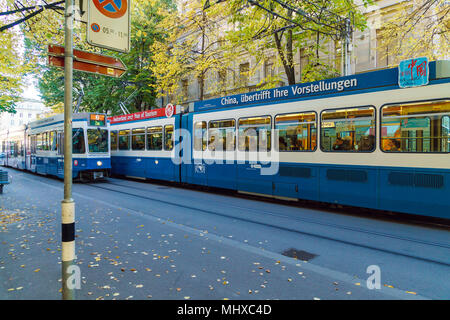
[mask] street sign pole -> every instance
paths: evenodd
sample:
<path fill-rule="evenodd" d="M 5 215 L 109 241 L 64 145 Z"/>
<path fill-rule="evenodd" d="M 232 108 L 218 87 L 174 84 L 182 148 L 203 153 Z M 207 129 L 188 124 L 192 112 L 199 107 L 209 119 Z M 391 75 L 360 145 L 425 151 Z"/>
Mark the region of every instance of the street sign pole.
<path fill-rule="evenodd" d="M 65 58 L 65 82 L 64 105 L 64 199 L 62 202 L 62 296 L 63 300 L 75 300 L 75 288 L 70 282 L 71 268 L 74 264 L 75 256 L 75 203 L 72 197 L 72 98 L 73 76 L 73 31 L 74 11 L 73 0 L 65 0 L 65 50 L 64 54 Z"/>

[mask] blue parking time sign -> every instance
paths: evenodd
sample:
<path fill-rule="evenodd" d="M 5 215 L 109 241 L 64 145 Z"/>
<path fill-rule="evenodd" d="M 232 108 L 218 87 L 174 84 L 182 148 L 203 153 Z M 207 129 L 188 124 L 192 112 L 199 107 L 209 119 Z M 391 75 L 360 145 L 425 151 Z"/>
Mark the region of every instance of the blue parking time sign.
<path fill-rule="evenodd" d="M 427 85 L 429 82 L 429 72 L 428 57 L 419 57 L 421 58 L 410 59 L 401 61 L 398 67 L 398 83 L 399 87 L 404 88 L 420 86 Z"/>

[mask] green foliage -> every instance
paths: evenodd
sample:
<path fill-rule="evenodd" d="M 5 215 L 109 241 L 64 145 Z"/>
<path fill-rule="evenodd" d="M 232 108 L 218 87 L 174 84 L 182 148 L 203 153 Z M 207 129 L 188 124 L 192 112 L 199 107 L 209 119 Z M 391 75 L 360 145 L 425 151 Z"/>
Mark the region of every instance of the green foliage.
<path fill-rule="evenodd" d="M 74 35 L 74 48 L 120 58 L 128 68 L 127 72 L 120 78 L 116 78 L 74 71 L 74 107 L 81 97 L 79 111 L 91 111 L 106 112 L 110 111 L 114 114 L 121 113 L 119 103 L 127 100 L 126 106 L 130 112 L 140 111 L 154 108 L 156 96 L 154 86 L 155 78 L 150 67 L 154 62 L 152 53 L 149 49 L 155 40 L 163 37 L 166 30 L 156 28 L 168 9 L 173 7 L 172 0 L 148 0 L 144 1 L 132 1 L 132 7 L 131 44 L 129 53 L 119 53 L 108 50 L 90 47 L 86 43 L 85 24 L 75 24 Z M 47 48 L 49 44 L 63 44 L 63 30 L 64 22 L 63 17 L 52 10 L 47 10 L 40 15 L 30 20 L 23 28 L 23 33 L 25 37 L 25 54 L 27 58 L 30 73 L 39 79 L 38 84 L 44 104 L 50 107 L 59 108 L 64 100 L 64 74 L 62 69 L 47 66 Z"/>
<path fill-rule="evenodd" d="M 305 1 L 295 0 L 269 0 L 253 1 L 229 0 L 222 7 L 227 10 L 234 28 L 227 33 L 227 39 L 238 48 L 246 50 L 248 54 L 256 58 L 257 63 L 262 64 L 268 59 L 267 54 L 276 50 L 278 63 L 282 67 L 290 85 L 300 81 L 308 81 L 318 80 L 337 75 L 333 64 L 322 57 L 328 54 L 327 49 L 329 41 L 337 41 L 343 37 L 345 18 L 350 17 L 353 28 L 363 30 L 366 22 L 362 13 L 357 10 L 353 0 L 309 0 Z M 294 59 L 300 49 L 304 49 L 309 58 L 303 74 L 303 79 L 296 79 L 294 69 L 295 64 Z M 363 0 L 364 5 L 370 4 L 373 0 Z M 266 82 L 271 80 L 266 78 Z"/>
<path fill-rule="evenodd" d="M 379 55 L 383 58 L 389 56 L 394 58 L 389 61 L 389 65 L 395 65 L 404 59 L 408 59 L 413 57 L 426 56 L 431 60 L 446 59 L 450 58 L 449 48 L 450 44 L 450 6 L 446 0 L 410 0 L 397 6 L 394 14 L 388 16 L 383 24 L 379 35 L 381 42 L 377 49 Z"/>
<path fill-rule="evenodd" d="M 234 57 L 229 54 L 230 50 L 224 40 L 222 23 L 226 17 L 220 7 L 213 6 L 207 11 L 203 11 L 203 0 L 193 0 L 183 4 L 180 10 L 171 10 L 158 27 L 169 31 L 167 36 L 156 41 L 150 50 L 154 53 L 154 63 L 152 70 L 156 78 L 156 87 L 159 96 L 170 95 L 174 103 L 180 103 L 187 100 L 186 94 L 180 86 L 181 81 L 197 81 L 199 88 L 199 99 L 203 100 L 206 94 L 216 93 L 223 90 L 223 84 L 218 78 L 218 74 L 225 75 Z"/>
<path fill-rule="evenodd" d="M 22 90 L 23 80 L 23 75 L 25 67 L 20 50 L 20 43 L 21 39 L 17 33 L 17 27 L 14 29 L 9 29 L 0 33 L 0 112 L 8 112 L 15 113 L 15 103 L 17 102 Z M 6 2 L 0 2 L 0 12 L 6 11 L 9 4 L 9 0 Z M 10 20 L 5 17 L 0 17 L 0 25 L 7 24 Z"/>

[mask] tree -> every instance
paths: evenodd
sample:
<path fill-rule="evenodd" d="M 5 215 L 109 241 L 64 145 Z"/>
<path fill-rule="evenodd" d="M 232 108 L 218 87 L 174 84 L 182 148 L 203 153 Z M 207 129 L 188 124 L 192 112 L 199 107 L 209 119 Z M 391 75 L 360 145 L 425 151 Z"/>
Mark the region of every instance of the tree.
<path fill-rule="evenodd" d="M 74 33 L 74 44 L 77 49 L 91 51 L 121 58 L 128 67 L 128 71 L 119 79 L 74 71 L 74 97 L 77 102 L 81 102 L 80 111 L 120 112 L 119 103 L 130 97 L 127 107 L 131 112 L 155 108 L 154 78 L 150 66 L 153 62 L 152 53 L 149 49 L 154 40 L 162 37 L 161 30 L 156 31 L 155 26 L 161 19 L 166 9 L 173 7 L 172 0 L 148 0 L 146 1 L 132 1 L 132 11 L 131 48 L 129 53 L 124 54 L 88 46 L 85 41 L 85 24 L 75 24 Z M 27 67 L 25 71 L 39 79 L 39 85 L 44 103 L 48 106 L 59 106 L 63 101 L 63 70 L 47 66 L 47 45 L 52 44 L 64 44 L 64 8 L 57 6 L 49 10 L 44 10 L 22 22 L 19 32 L 24 42 L 24 53 Z M 22 7 L 12 5 L 19 1 L 8 0 L 8 6 L 4 12 L 10 12 L 9 22 L 16 20 L 27 15 L 30 11 L 16 11 Z M 34 0 L 25 0 L 21 2 L 25 8 L 35 6 Z"/>
<path fill-rule="evenodd" d="M 338 74 L 331 64 L 321 59 L 321 54 L 328 54 L 326 45 L 328 41 L 342 41 L 345 24 L 345 18 L 350 17 L 354 28 L 365 29 L 365 20 L 363 14 L 358 11 L 352 0 L 307 0 L 303 1 L 297 0 L 248 0 L 247 5 L 243 7 L 241 0 L 230 0 L 222 4 L 223 8 L 228 8 L 229 20 L 234 26 L 234 30 L 228 32 L 228 40 L 244 49 L 250 54 L 254 56 L 259 63 L 263 63 L 266 58 L 263 49 L 276 49 L 278 60 L 283 67 L 289 85 L 295 84 L 299 79 L 295 79 L 294 58 L 299 49 L 304 49 L 309 61 L 302 77 L 308 81 L 317 80 L 334 76 Z M 372 0 L 364 0 L 362 4 L 367 5 Z"/>
<path fill-rule="evenodd" d="M 379 54 L 385 57 L 388 55 L 395 58 L 389 61 L 390 65 L 396 64 L 401 60 L 413 57 L 426 56 L 431 60 L 446 59 L 450 57 L 449 51 L 450 43 L 450 6 L 446 0 L 410 0 L 395 9 L 398 11 L 388 19 L 382 26 L 380 34 L 381 45 L 378 47 Z"/>
<path fill-rule="evenodd" d="M 16 27 L 4 30 L 0 34 L 0 112 L 8 112 L 15 113 L 15 104 L 19 101 L 19 97 L 22 91 L 23 79 L 23 75 L 25 68 L 23 56 L 20 50 L 21 39 L 17 32 L 18 28 Z M 0 3 L 0 12 L 7 12 L 10 8 L 11 3 L 8 1 Z M 0 16 L 0 25 L 8 25 L 11 21 L 6 14 Z"/>
<path fill-rule="evenodd" d="M 161 23 L 159 27 L 170 30 L 168 36 L 155 42 L 152 48 L 154 55 L 155 63 L 152 69 L 156 77 L 156 86 L 160 96 L 170 95 L 176 104 L 187 99 L 187 94 L 179 85 L 184 81 L 191 81 L 193 77 L 198 82 L 199 92 L 199 99 L 203 100 L 208 91 L 214 93 L 224 89 L 221 85 L 232 58 L 225 54 L 228 50 L 226 49 L 222 29 L 225 17 L 222 11 L 218 8 L 207 12 L 203 10 L 203 2 L 199 0 L 193 0 L 185 4 L 178 10 L 173 10 Z M 211 82 L 207 89 L 207 79 L 214 80 L 223 77 L 217 81 Z"/>
<path fill-rule="evenodd" d="M 21 92 L 22 80 L 21 74 L 23 69 L 21 60 L 17 44 L 18 40 L 13 32 L 4 32 L 0 38 L 0 112 L 8 112 L 15 113 L 15 103 L 17 102 Z"/>

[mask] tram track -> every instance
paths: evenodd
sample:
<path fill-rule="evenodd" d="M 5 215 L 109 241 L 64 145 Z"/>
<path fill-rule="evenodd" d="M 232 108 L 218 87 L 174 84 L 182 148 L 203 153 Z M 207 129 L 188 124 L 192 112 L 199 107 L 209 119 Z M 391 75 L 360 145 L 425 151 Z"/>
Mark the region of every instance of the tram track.
<path fill-rule="evenodd" d="M 341 225 L 333 223 L 325 222 L 312 219 L 303 218 L 290 216 L 259 209 L 255 209 L 247 207 L 238 206 L 227 203 L 222 203 L 232 208 L 247 211 L 247 212 L 251 211 L 257 214 L 266 214 L 278 218 L 284 218 L 300 222 L 304 222 L 348 231 L 359 232 L 372 235 L 385 237 L 393 239 L 407 241 L 427 245 L 450 249 L 450 243 L 448 244 L 436 242 L 424 241 L 424 240 L 407 237 L 402 237 L 390 234 L 359 228 Z M 178 206 L 181 206 L 176 203 L 164 200 L 160 200 L 132 194 L 135 196 L 141 197 L 149 200 L 153 200 Z M 144 191 L 140 188 L 111 182 L 107 183 L 109 184 L 126 188 Z M 209 213 L 213 213 L 215 212 L 196 207 L 183 205 L 184 207 L 195 210 L 201 210 Z M 145 192 L 161 195 L 157 191 L 145 190 Z M 230 218 L 240 218 L 233 216 L 226 216 Z"/>
<path fill-rule="evenodd" d="M 126 189 L 124 190 L 119 190 L 102 185 L 94 184 L 85 184 L 87 186 L 138 198 L 156 202 L 202 213 L 259 225 L 280 230 L 318 238 L 326 240 L 367 249 L 375 250 L 387 253 L 438 264 L 441 265 L 450 266 L 449 262 L 419 256 L 410 254 L 396 250 L 391 250 L 387 248 L 348 240 L 298 229 L 286 226 L 274 224 L 238 216 L 227 214 L 213 210 L 209 210 L 196 206 L 183 204 L 161 199 L 157 199 L 130 191 L 130 189 L 142 192 L 151 193 L 161 195 L 158 192 L 111 182 L 107 184 Z M 305 218 L 288 216 L 265 210 L 258 210 L 250 208 L 233 205 L 226 203 L 227 206 L 235 209 L 244 210 L 251 213 L 269 215 L 274 218 L 289 219 L 297 222 L 313 224 L 317 226 L 332 228 L 344 231 L 355 232 L 368 236 L 382 237 L 398 241 L 403 241 L 408 243 L 446 249 L 450 249 L 450 244 L 430 241 L 375 231 L 351 226 L 347 226 Z"/>

